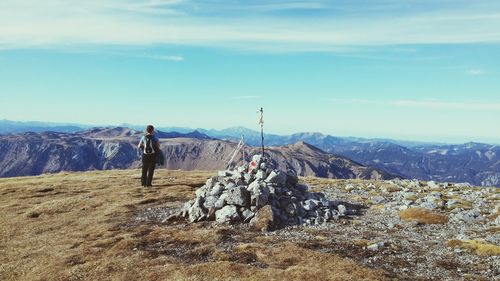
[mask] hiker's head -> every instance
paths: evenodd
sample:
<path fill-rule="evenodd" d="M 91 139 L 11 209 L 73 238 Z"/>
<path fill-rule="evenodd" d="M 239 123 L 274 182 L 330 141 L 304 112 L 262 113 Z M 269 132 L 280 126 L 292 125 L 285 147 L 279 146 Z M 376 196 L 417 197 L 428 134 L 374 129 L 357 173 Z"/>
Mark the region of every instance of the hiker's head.
<path fill-rule="evenodd" d="M 146 128 L 146 133 L 153 134 L 154 132 L 154 126 L 152 125 L 148 125 Z"/>

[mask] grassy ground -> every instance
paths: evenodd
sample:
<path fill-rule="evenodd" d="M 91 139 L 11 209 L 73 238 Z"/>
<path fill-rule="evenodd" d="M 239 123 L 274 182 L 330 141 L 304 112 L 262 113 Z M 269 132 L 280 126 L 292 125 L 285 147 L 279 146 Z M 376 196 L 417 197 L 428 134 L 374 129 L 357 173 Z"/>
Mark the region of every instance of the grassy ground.
<path fill-rule="evenodd" d="M 122 170 L 75 173 L 63 173 L 31 177 L 0 179 L 0 280 L 389 280 L 389 273 L 364 267 L 340 256 L 322 251 L 320 237 L 316 245 L 296 244 L 257 232 L 226 226 L 215 226 L 210 224 L 156 223 L 137 221 L 137 214 L 159 206 L 174 207 L 194 197 L 194 191 L 204 183 L 213 173 L 157 170 L 153 189 L 139 188 L 139 170 Z"/>

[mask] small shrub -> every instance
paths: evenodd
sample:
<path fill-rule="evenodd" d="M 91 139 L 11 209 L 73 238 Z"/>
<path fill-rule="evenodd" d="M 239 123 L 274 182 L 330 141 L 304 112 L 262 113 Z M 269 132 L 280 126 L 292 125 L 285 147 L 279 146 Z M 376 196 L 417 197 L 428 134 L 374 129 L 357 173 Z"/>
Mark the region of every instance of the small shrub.
<path fill-rule="evenodd" d="M 479 255 L 486 256 L 500 256 L 500 246 L 493 244 L 480 240 L 451 240 L 447 243 L 449 247 L 457 248 L 456 247 L 473 252 Z"/>
<path fill-rule="evenodd" d="M 411 208 L 401 211 L 399 214 L 400 218 L 404 220 L 416 221 L 423 224 L 444 224 L 448 222 L 448 216 L 443 214 L 436 213 L 430 210 L 422 208 Z"/>

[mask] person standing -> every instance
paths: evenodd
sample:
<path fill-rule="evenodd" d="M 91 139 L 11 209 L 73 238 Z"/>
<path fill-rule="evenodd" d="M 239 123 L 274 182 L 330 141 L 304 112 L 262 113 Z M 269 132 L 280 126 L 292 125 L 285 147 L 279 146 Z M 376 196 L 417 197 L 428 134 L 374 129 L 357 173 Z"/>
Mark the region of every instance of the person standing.
<path fill-rule="evenodd" d="M 154 127 L 151 125 L 147 125 L 145 135 L 141 137 L 138 147 L 142 152 L 142 168 L 141 185 L 144 187 L 152 187 L 152 181 L 154 172 L 156 165 L 156 154 L 160 153 L 159 140 L 155 135 Z"/>

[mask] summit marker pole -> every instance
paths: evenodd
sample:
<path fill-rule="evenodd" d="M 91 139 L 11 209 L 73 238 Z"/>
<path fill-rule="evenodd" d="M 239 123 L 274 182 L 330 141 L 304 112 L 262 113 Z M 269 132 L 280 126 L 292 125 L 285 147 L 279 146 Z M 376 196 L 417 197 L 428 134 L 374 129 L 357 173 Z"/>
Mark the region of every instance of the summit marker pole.
<path fill-rule="evenodd" d="M 259 123 L 261 127 L 261 149 L 262 157 L 264 157 L 264 134 L 263 130 L 264 122 L 264 112 L 262 107 L 260 110 L 260 119 Z"/>

